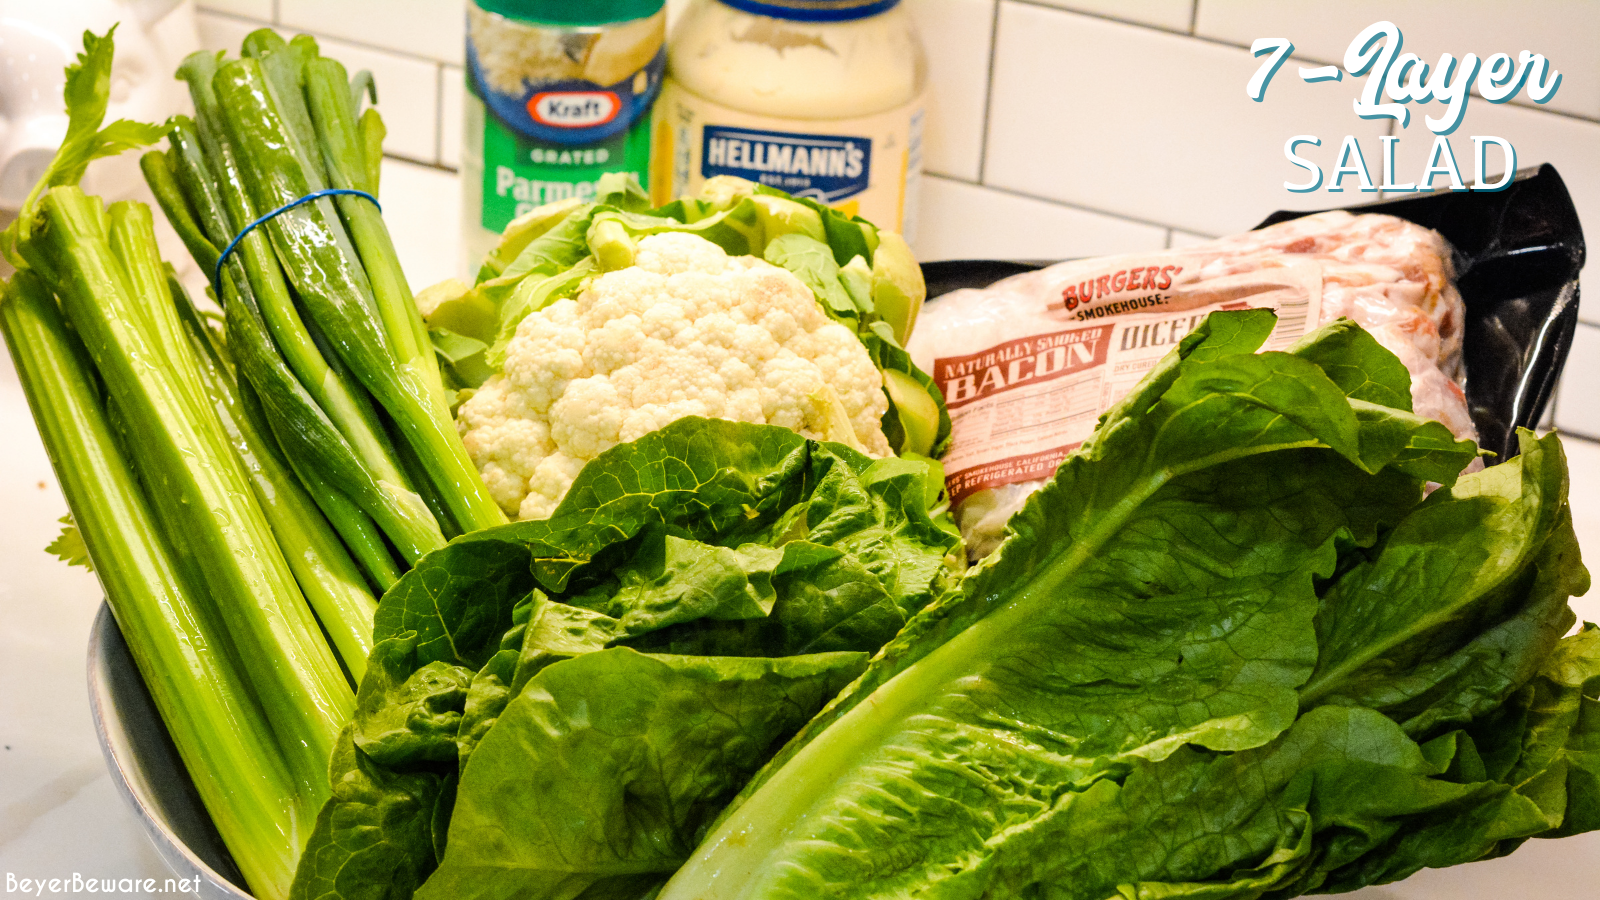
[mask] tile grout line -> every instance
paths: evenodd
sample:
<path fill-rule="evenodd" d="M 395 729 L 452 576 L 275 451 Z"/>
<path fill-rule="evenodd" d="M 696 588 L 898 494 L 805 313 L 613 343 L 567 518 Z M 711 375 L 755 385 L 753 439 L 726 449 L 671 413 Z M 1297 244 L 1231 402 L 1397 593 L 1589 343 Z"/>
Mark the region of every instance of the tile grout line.
<path fill-rule="evenodd" d="M 451 167 L 441 163 L 422 160 L 392 152 L 384 151 L 384 158 L 389 159 L 406 164 L 459 175 L 459 167 Z"/>
<path fill-rule="evenodd" d="M 991 31 L 988 54 L 983 116 L 981 125 L 979 155 L 976 176 L 980 184 L 984 178 L 987 160 L 987 152 L 989 140 L 990 112 L 992 105 L 997 51 L 1000 10 L 1004 0 L 995 0 L 991 16 Z"/>
<path fill-rule="evenodd" d="M 442 157 L 444 136 L 443 131 L 445 78 L 444 73 L 444 63 L 439 63 L 436 68 L 435 125 L 434 158 L 434 164 L 443 167 Z"/>
<path fill-rule="evenodd" d="M 1191 37 L 1210 43 L 1233 47 L 1243 46 L 1231 42 L 1198 34 L 1191 32 L 1197 22 L 1198 9 L 1196 0 L 1191 12 L 1189 30 L 1171 27 L 1100 13 L 1065 8 L 1047 0 L 1008 0 L 1008 1 L 1035 8 L 1122 24 L 1180 37 Z"/>
<path fill-rule="evenodd" d="M 1197 30 L 1199 7 L 1200 0 L 1192 0 L 1190 20 L 1188 30 L 1188 34 L 1193 37 L 1196 34 Z"/>
<path fill-rule="evenodd" d="M 419 62 L 437 65 L 458 65 L 458 63 L 391 47 L 327 33 L 294 25 L 288 25 L 277 21 L 267 22 L 247 16 L 238 15 L 209 8 L 197 9 L 197 13 L 212 16 L 238 23 L 250 24 L 277 29 L 291 29 L 299 33 L 306 33 L 320 40 L 334 41 L 367 51 L 388 55 L 410 62 Z"/>

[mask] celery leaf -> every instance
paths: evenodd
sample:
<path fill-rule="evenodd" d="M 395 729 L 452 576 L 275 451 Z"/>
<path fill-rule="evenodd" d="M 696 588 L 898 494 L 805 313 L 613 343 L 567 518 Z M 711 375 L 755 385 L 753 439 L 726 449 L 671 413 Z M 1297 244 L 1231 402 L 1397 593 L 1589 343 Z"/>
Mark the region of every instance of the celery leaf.
<path fill-rule="evenodd" d="M 102 128 L 109 100 L 116 25 L 103 36 L 84 31 L 84 50 L 78 54 L 76 62 L 66 67 L 63 95 L 68 116 L 68 126 L 60 147 L 42 177 L 29 193 L 14 223 L 0 234 L 0 251 L 19 268 L 25 265 L 16 251 L 16 244 L 27 236 L 31 228 L 32 214 L 40 196 L 51 187 L 78 184 L 91 161 L 155 143 L 170 130 L 170 126 L 120 119 Z"/>
<path fill-rule="evenodd" d="M 69 513 L 58 520 L 64 525 L 56 539 L 45 548 L 47 552 L 51 553 L 70 566 L 82 566 L 92 572 L 94 567 L 80 531 Z"/>

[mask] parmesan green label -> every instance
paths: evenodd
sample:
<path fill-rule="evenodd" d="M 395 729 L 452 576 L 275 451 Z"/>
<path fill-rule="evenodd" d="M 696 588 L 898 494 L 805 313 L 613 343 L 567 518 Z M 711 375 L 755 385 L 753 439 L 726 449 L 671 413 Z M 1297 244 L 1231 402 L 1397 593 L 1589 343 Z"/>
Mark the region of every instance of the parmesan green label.
<path fill-rule="evenodd" d="M 549 26 L 505 16 L 469 4 L 466 52 L 469 101 L 466 143 L 469 150 L 482 146 L 481 208 L 475 216 L 490 233 L 500 233 L 514 218 L 545 203 L 571 198 L 587 200 L 596 195 L 596 181 L 606 173 L 630 172 L 647 182 L 651 148 L 651 107 L 660 91 L 666 65 L 664 9 L 640 19 L 584 26 Z"/>
<path fill-rule="evenodd" d="M 502 231 L 512 219 L 543 204 L 573 197 L 587 201 L 595 196 L 597 179 L 609 172 L 634 172 L 647 187 L 650 146 L 650 117 L 646 113 L 623 132 L 597 142 L 582 144 L 565 144 L 520 137 L 492 116 L 485 116 L 482 225 L 495 232 Z"/>

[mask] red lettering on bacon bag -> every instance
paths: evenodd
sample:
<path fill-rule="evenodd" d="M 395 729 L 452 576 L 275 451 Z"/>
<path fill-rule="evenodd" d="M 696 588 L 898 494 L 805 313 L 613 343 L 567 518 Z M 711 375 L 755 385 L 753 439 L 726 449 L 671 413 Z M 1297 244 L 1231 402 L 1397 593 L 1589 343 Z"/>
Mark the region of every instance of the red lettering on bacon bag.
<path fill-rule="evenodd" d="M 1055 379 L 1083 369 L 1105 364 L 1112 326 L 1104 324 L 1016 340 L 969 356 L 935 359 L 933 377 L 945 395 L 946 405 L 952 410 L 998 392 Z"/>

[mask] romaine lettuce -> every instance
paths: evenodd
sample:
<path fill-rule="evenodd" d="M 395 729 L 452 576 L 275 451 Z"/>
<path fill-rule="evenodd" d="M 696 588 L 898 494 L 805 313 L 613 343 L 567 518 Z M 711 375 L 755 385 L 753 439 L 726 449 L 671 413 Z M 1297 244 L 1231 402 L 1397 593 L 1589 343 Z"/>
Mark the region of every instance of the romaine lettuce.
<path fill-rule="evenodd" d="M 842 446 L 809 441 L 784 428 L 689 418 L 607 452 L 586 466 L 552 518 L 474 532 L 425 557 L 386 594 L 375 616 L 375 646 L 351 726 L 342 734 L 332 764 L 333 797 L 321 813 L 293 885 L 296 898 L 439 896 L 566 897 L 588 889 L 623 893 L 659 883 L 690 854 L 703 827 L 778 747 L 864 669 L 868 658 L 922 608 L 953 588 L 961 554 L 953 528 L 927 514 L 943 478 L 938 464 L 904 459 L 873 460 Z"/>
<path fill-rule="evenodd" d="M 1256 353 L 1274 325 L 1269 311 L 1212 315 L 1118 405 L 1015 519 L 1000 551 L 957 579 L 955 538 L 926 513 L 938 466 L 910 459 L 877 460 L 770 427 L 693 419 L 614 449 L 586 468 L 553 518 L 468 535 L 420 561 L 379 606 L 376 650 L 334 765 L 334 789 L 296 879 L 295 897 L 763 898 L 1254 897 L 1346 890 L 1508 852 L 1529 836 L 1559 837 L 1600 826 L 1600 629 L 1577 631 L 1566 599 L 1589 587 L 1571 526 L 1560 440 L 1524 434 L 1521 456 L 1457 480 L 1476 448 L 1412 413 L 1405 366 L 1348 321 L 1323 327 L 1287 352 Z"/>
<path fill-rule="evenodd" d="M 1571 530 L 1559 440 L 1525 435 L 1522 456 L 1450 486 L 1474 450 L 1408 412 L 1406 372 L 1390 354 L 1347 322 L 1317 331 L 1289 353 L 1254 353 L 1272 326 L 1269 312 L 1214 316 L 1101 421 L 1098 431 L 1012 521 L 1010 538 L 948 599 L 923 610 L 844 693 L 758 774 L 663 891 L 660 900 L 739 898 L 1261 897 L 1353 888 L 1505 852 L 1527 837 L 1595 828 L 1600 641 L 1592 628 L 1561 642 L 1573 619 L 1565 600 L 1588 587 Z M 1422 502 L 1425 481 L 1448 485 Z"/>

